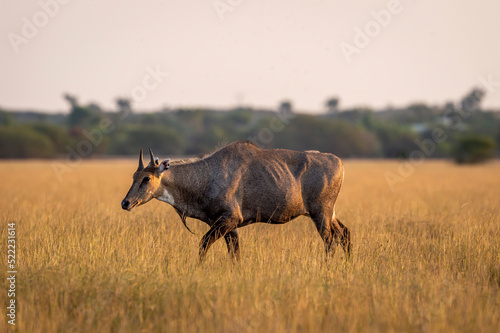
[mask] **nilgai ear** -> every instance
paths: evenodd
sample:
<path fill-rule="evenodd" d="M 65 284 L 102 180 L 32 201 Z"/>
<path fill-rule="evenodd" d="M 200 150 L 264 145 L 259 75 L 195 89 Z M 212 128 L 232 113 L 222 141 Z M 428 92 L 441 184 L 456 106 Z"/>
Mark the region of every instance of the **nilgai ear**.
<path fill-rule="evenodd" d="M 166 158 L 168 159 L 163 160 L 160 164 L 158 169 L 160 174 L 167 170 L 170 166 L 170 159 Z"/>

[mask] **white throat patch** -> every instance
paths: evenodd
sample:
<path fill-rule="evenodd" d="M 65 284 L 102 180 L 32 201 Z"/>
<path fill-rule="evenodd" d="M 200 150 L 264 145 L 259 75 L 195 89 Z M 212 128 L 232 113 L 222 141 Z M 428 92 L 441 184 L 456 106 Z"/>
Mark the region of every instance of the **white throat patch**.
<path fill-rule="evenodd" d="M 167 203 L 171 205 L 174 205 L 174 199 L 172 195 L 165 189 L 162 195 L 156 198 L 159 200 Z"/>

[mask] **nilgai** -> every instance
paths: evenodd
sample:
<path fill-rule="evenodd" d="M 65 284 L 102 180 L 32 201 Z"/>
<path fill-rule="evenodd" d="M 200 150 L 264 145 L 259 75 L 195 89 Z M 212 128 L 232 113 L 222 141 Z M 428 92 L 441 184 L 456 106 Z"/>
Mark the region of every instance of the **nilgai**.
<path fill-rule="evenodd" d="M 335 213 L 335 204 L 343 182 L 344 172 L 341 160 L 334 155 L 315 151 L 300 152 L 280 149 L 261 149 L 255 143 L 248 141 L 236 141 L 203 158 L 170 162 L 170 158 L 159 162 L 150 149 L 150 162 L 145 168 L 141 149 L 138 168 L 133 176 L 132 186 L 121 204 L 123 209 L 130 211 L 135 207 L 146 203 L 154 198 L 172 205 L 187 229 L 186 217 L 198 219 L 208 224 L 210 228 L 201 240 L 199 248 L 200 261 L 202 260 L 208 249 L 218 239 L 224 236 L 230 255 L 234 258 L 239 259 L 238 228 L 257 222 L 276 224 L 284 224 L 301 215 L 310 216 L 323 240 L 325 245 L 327 257 L 333 256 L 335 244 L 340 244 L 349 259 L 351 248 L 349 229 L 341 223 Z"/>

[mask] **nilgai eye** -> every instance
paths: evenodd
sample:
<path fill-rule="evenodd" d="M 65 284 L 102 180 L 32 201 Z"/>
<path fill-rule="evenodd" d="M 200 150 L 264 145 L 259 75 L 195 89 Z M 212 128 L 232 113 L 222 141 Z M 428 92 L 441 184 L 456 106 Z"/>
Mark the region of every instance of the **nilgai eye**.
<path fill-rule="evenodd" d="M 150 177 L 148 176 L 144 178 L 144 182 L 148 182 L 150 179 Z"/>

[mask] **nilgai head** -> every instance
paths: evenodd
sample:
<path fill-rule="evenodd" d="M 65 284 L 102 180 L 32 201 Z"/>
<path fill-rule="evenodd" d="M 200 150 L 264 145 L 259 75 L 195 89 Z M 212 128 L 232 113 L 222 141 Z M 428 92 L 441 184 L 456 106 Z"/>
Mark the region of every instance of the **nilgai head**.
<path fill-rule="evenodd" d="M 153 152 L 149 148 L 150 156 L 150 163 L 144 168 L 143 155 L 143 150 L 141 149 L 139 157 L 139 164 L 137 169 L 133 176 L 133 182 L 131 187 L 125 198 L 123 200 L 121 204 L 122 208 L 129 211 L 135 207 L 143 204 L 158 196 L 157 192 L 161 185 L 161 176 L 169 167 L 170 159 L 163 160 L 160 164 L 158 158 L 155 158 Z"/>

